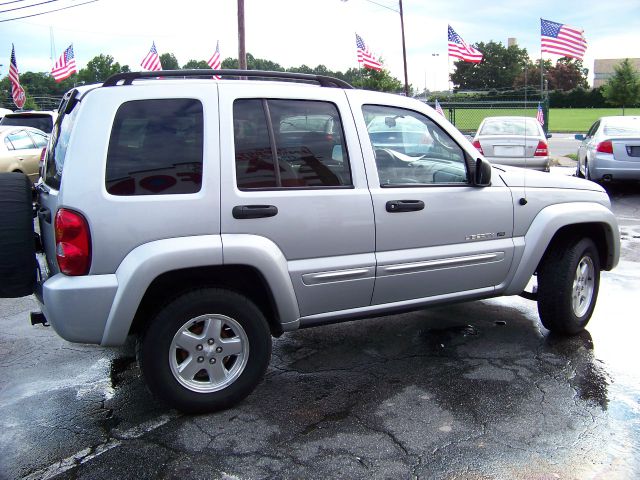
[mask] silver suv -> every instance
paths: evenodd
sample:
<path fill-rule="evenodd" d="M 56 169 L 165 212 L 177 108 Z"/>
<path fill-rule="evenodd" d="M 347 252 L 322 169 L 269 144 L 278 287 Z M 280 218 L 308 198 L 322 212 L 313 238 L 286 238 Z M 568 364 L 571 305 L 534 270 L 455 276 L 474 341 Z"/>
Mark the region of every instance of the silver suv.
<path fill-rule="evenodd" d="M 542 324 L 550 330 L 571 335 L 584 329 L 597 299 L 600 271 L 615 268 L 619 257 L 619 230 L 604 189 L 589 181 L 506 167 L 492 167 L 460 132 L 426 104 L 402 96 L 353 89 L 341 80 L 326 77 L 274 72 L 197 70 L 172 72 L 118 74 L 100 85 L 77 88 L 66 95 L 51 137 L 37 191 L 39 229 L 34 248 L 29 187 L 18 174 L 0 175 L 1 213 L 10 199 L 21 198 L 0 221 L 20 226 L 0 244 L 0 294 L 7 297 L 36 293 L 43 310 L 32 314 L 32 322 L 50 322 L 58 334 L 69 341 L 115 346 L 136 334 L 140 366 L 151 391 L 176 408 L 194 413 L 231 407 L 257 386 L 270 361 L 272 337 L 301 328 L 415 309 L 443 303 L 520 294 L 537 301 Z M 534 275 L 538 282 L 533 291 L 523 292 Z M 244 77 L 213 81 L 212 75 Z"/>

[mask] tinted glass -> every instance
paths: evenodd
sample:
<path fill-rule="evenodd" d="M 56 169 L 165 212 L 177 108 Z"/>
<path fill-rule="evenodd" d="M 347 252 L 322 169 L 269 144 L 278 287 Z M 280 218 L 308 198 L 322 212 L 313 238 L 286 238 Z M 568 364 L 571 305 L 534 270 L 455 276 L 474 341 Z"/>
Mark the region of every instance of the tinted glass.
<path fill-rule="evenodd" d="M 8 135 L 7 137 L 10 142 L 15 150 L 32 149 L 36 147 L 33 142 L 29 136 L 25 131 L 21 130 L 21 131 Z"/>
<path fill-rule="evenodd" d="M 5 125 L 27 126 L 39 129 L 46 133 L 51 132 L 53 125 L 53 121 L 51 115 L 39 115 L 29 115 L 5 116 L 0 120 L 0 124 Z"/>
<path fill-rule="evenodd" d="M 74 108 L 71 113 L 58 118 L 58 120 L 54 126 L 51 135 L 51 147 L 47 149 L 44 176 L 45 183 L 53 188 L 58 189 L 60 184 L 70 136 L 77 116 L 78 108 Z"/>
<path fill-rule="evenodd" d="M 488 118 L 485 121 L 479 133 L 481 135 L 518 135 L 537 136 L 541 134 L 536 120 L 532 118 L 504 119 L 494 119 Z"/>
<path fill-rule="evenodd" d="M 234 102 L 234 132 L 237 184 L 240 189 L 307 187 L 334 187 L 351 185 L 351 176 L 340 116 L 335 105 L 328 102 L 293 100 L 273 100 L 245 99 Z"/>
<path fill-rule="evenodd" d="M 464 151 L 446 132 L 428 117 L 420 113 L 408 110 L 385 106 L 365 105 L 363 111 L 374 153 L 381 187 L 441 184 L 467 184 L 467 178 Z"/>
<path fill-rule="evenodd" d="M 201 189 L 203 156 L 203 110 L 201 102 L 191 99 L 163 99 L 125 102 L 117 111 L 111 134 L 107 157 L 106 176 L 106 188 L 109 193 L 122 196 L 135 195 L 157 195 L 195 193 Z"/>

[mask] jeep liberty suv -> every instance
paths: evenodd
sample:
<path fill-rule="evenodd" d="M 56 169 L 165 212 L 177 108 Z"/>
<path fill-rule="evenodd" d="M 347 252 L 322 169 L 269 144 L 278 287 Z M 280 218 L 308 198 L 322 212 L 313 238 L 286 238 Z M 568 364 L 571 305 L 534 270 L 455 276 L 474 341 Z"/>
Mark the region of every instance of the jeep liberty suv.
<path fill-rule="evenodd" d="M 426 104 L 402 96 L 354 89 L 336 78 L 278 72 L 189 70 L 172 72 L 117 74 L 102 84 L 72 89 L 63 99 L 36 188 L 39 234 L 34 234 L 32 200 L 28 179 L 18 174 L 0 175 L 0 294 L 4 297 L 36 294 L 43 311 L 32 313 L 32 323 L 49 323 L 67 341 L 121 346 L 131 334 L 137 336 L 140 367 L 151 391 L 174 407 L 190 413 L 228 408 L 248 395 L 258 384 L 270 361 L 272 337 L 301 328 L 404 311 L 445 303 L 519 294 L 536 301 L 543 326 L 552 331 L 570 335 L 582 331 L 591 317 L 598 294 L 600 271 L 615 268 L 619 258 L 619 231 L 606 193 L 598 184 L 582 179 L 490 165 L 458 130 Z M 523 292 L 534 275 L 538 288 Z"/>

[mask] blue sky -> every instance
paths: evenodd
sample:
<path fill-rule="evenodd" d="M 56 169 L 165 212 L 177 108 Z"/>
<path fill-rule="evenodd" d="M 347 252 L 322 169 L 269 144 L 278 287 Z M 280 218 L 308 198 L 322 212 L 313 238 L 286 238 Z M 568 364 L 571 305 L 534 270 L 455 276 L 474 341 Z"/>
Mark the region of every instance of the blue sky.
<path fill-rule="evenodd" d="M 174 52 L 181 65 L 192 59 L 209 59 L 219 39 L 222 58 L 237 55 L 236 0 L 185 0 L 181 2 L 142 0 L 100 0 L 95 3 L 32 18 L 0 23 L 0 75 L 7 75 L 11 46 L 14 42 L 20 71 L 49 71 L 55 59 L 70 43 L 74 44 L 77 62 L 81 68 L 97 54 L 106 53 L 135 70 L 155 40 L 159 53 Z M 589 46 L 584 65 L 592 71 L 594 58 L 640 57 L 640 2 L 636 0 L 617 0 L 613 9 L 610 2 L 587 0 L 582 1 L 514 0 L 487 5 L 477 1 L 460 0 L 454 1 L 403 0 L 408 58 L 409 81 L 417 88 L 446 89 L 449 67 L 446 32 L 448 23 L 469 43 L 494 40 L 506 45 L 508 37 L 515 37 L 534 59 L 540 58 L 540 17 L 584 28 Z M 400 24 L 396 0 L 374 0 L 386 8 L 365 0 L 245 0 L 247 51 L 258 57 L 271 59 L 286 67 L 304 64 L 311 66 L 322 64 L 333 70 L 343 70 L 357 66 L 354 33 L 361 35 L 371 50 L 382 57 L 386 67 L 398 78 L 403 78 Z M 0 14 L 0 20 L 33 12 L 27 8 L 20 11 Z M 62 6 L 87 0 L 61 0 L 51 5 Z M 52 56 L 51 31 L 56 52 Z M 38 3 L 37 0 L 27 0 L 18 4 Z M 33 11 L 42 11 L 46 6 L 34 7 Z M 0 4 L 0 10 L 15 6 Z"/>

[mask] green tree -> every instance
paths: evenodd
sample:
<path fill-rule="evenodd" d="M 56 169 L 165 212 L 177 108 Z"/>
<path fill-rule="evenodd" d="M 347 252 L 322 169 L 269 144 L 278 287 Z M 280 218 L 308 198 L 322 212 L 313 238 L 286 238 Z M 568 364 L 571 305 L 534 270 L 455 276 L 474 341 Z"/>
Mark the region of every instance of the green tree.
<path fill-rule="evenodd" d="M 623 115 L 625 106 L 630 106 L 640 102 L 640 74 L 634 68 L 629 59 L 627 58 L 614 68 L 614 74 L 604 86 L 602 93 L 608 103 L 615 105 L 621 106 Z"/>
<path fill-rule="evenodd" d="M 174 54 L 170 53 L 164 53 L 159 56 L 163 71 L 164 70 L 178 70 L 180 67 L 177 59 Z"/>
<path fill-rule="evenodd" d="M 182 69 L 210 69 L 210 67 L 205 60 L 196 60 L 190 59 L 187 63 L 183 65 Z"/>
<path fill-rule="evenodd" d="M 486 43 L 480 42 L 473 45 L 484 55 L 480 63 L 474 64 L 460 60 L 455 62 L 456 71 L 450 76 L 456 90 L 479 90 L 512 88 L 516 77 L 520 75 L 529 60 L 527 50 L 516 45 L 506 47 L 500 42 L 490 41 Z"/>
<path fill-rule="evenodd" d="M 584 68 L 581 60 L 567 58 L 563 57 L 553 65 L 550 60 L 543 61 L 543 68 L 544 78 L 547 82 L 547 86 L 548 90 L 553 91 L 557 90 L 564 91 L 569 91 L 579 87 L 584 88 L 588 88 L 587 77 L 588 69 Z M 522 72 L 516 76 L 513 86 L 519 89 L 525 85 L 538 87 L 534 89 L 539 90 L 540 86 L 540 63 L 528 60 L 526 67 Z"/>
<path fill-rule="evenodd" d="M 129 67 L 126 65 L 121 66 L 117 61 L 116 63 L 111 55 L 100 54 L 89 61 L 86 67 L 80 70 L 77 76 L 77 82 L 87 84 L 102 82 L 111 76 L 117 73 L 130 72 Z"/>

